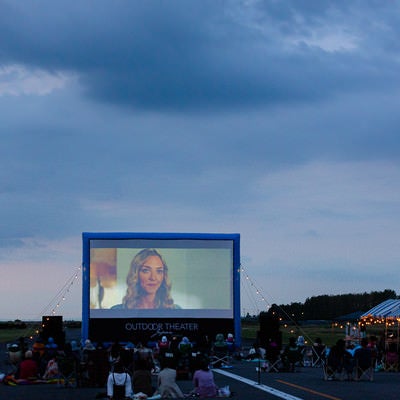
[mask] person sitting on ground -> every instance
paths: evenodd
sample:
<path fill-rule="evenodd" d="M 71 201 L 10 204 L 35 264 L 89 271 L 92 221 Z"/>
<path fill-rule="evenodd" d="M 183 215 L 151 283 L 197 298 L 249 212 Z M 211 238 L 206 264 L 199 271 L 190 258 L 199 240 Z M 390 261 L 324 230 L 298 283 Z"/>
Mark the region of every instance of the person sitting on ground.
<path fill-rule="evenodd" d="M 43 379 L 49 379 L 58 378 L 59 376 L 59 369 L 56 355 L 53 356 L 53 357 L 48 360 L 45 371 L 43 377 Z"/>
<path fill-rule="evenodd" d="M 157 393 L 163 398 L 167 397 L 178 398 L 183 398 L 184 396 L 181 390 L 176 382 L 176 370 L 172 368 L 172 360 L 169 358 L 165 358 L 161 364 L 162 370 L 159 372 L 157 380 L 157 387 L 158 385 Z"/>
<path fill-rule="evenodd" d="M 33 355 L 33 359 L 38 360 L 42 358 L 44 356 L 45 352 L 45 345 L 40 337 L 38 337 L 33 344 L 32 349 Z"/>
<path fill-rule="evenodd" d="M 37 338 L 32 347 L 33 359 L 37 364 L 39 369 L 39 376 L 43 376 L 44 375 L 47 364 L 45 348 L 45 344 L 41 338 Z"/>
<path fill-rule="evenodd" d="M 258 347 L 256 343 L 254 343 L 250 348 L 246 357 L 244 358 L 247 360 L 254 360 L 258 358 L 259 358 Z"/>
<path fill-rule="evenodd" d="M 116 400 L 121 400 L 130 398 L 132 391 L 132 384 L 130 375 L 125 371 L 123 366 L 121 362 L 117 362 L 113 368 L 113 372 L 110 372 L 107 381 L 107 395 L 109 399 Z"/>
<path fill-rule="evenodd" d="M 110 366 L 110 370 L 112 371 L 115 364 L 120 361 L 121 357 L 122 346 L 117 341 L 112 343 L 108 350 L 108 361 Z"/>
<path fill-rule="evenodd" d="M 55 341 L 53 337 L 48 337 L 47 344 L 45 346 L 46 349 L 56 349 L 58 348 L 58 344 Z"/>
<path fill-rule="evenodd" d="M 153 355 L 151 349 L 148 348 L 143 345 L 142 342 L 139 342 L 136 347 L 135 350 L 135 354 L 137 359 L 144 359 L 149 361 L 152 359 Z"/>
<path fill-rule="evenodd" d="M 259 358 L 263 360 L 266 358 L 266 349 L 260 346 L 259 345 L 257 350 L 259 355 Z"/>
<path fill-rule="evenodd" d="M 39 374 L 39 370 L 37 362 L 33 359 L 33 354 L 31 350 L 29 350 L 25 352 L 25 357 L 21 362 L 19 366 L 19 369 L 16 377 L 20 379 L 27 379 L 32 380 L 37 379 Z"/>
<path fill-rule="evenodd" d="M 74 359 L 76 362 L 76 363 L 78 367 L 81 361 L 81 350 L 76 340 L 72 340 L 70 344 L 71 344 L 71 354 Z"/>
<path fill-rule="evenodd" d="M 44 361 L 45 359 L 46 364 L 52 359 L 56 357 L 58 353 L 58 344 L 56 343 L 55 342 L 53 337 L 49 337 L 45 346 Z"/>
<path fill-rule="evenodd" d="M 146 347 L 140 342 L 139 342 L 134 350 L 134 360 L 137 360 L 136 361 L 140 359 L 145 360 L 147 364 L 150 368 L 150 370 L 155 370 L 156 364 L 154 358 L 154 356 L 152 350 Z"/>
<path fill-rule="evenodd" d="M 136 361 L 132 378 L 134 391 L 135 394 L 141 392 L 145 394 L 149 397 L 151 397 L 155 391 L 152 385 L 152 377 L 149 366 L 146 360 L 140 359 Z"/>
<path fill-rule="evenodd" d="M 93 344 L 90 339 L 86 339 L 84 345 L 82 349 L 84 351 L 94 351 L 96 349 L 94 345 Z"/>
<path fill-rule="evenodd" d="M 203 358 L 200 362 L 200 369 L 196 370 L 193 376 L 194 393 L 201 398 L 216 397 L 218 389 L 214 381 L 213 372 L 209 368 L 209 364 L 207 359 Z"/>

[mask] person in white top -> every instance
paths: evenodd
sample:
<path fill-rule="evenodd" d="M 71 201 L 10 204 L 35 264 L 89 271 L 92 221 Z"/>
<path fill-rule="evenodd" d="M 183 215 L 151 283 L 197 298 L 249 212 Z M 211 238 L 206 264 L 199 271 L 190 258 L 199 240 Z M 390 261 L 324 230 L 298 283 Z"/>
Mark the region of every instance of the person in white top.
<path fill-rule="evenodd" d="M 107 382 L 107 395 L 109 399 L 116 400 L 122 400 L 126 398 L 130 398 L 132 395 L 132 383 L 130 375 L 125 371 L 123 366 L 121 362 L 117 362 L 114 366 L 113 371 L 109 374 Z"/>

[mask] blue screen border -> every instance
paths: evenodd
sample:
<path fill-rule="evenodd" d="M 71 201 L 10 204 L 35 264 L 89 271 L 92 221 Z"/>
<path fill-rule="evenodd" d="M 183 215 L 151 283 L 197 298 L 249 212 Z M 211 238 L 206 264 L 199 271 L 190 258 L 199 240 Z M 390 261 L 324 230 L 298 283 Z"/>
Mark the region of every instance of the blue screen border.
<path fill-rule="evenodd" d="M 233 306 L 234 332 L 236 344 L 240 346 L 241 340 L 240 292 L 240 234 L 236 233 L 230 234 L 204 233 L 163 233 L 115 232 L 82 232 L 82 239 L 83 243 L 82 250 L 83 253 L 82 258 L 82 341 L 86 340 L 89 336 L 89 317 L 90 295 L 90 240 L 124 240 L 128 239 L 173 240 L 207 240 L 214 241 L 216 240 L 233 241 Z"/>

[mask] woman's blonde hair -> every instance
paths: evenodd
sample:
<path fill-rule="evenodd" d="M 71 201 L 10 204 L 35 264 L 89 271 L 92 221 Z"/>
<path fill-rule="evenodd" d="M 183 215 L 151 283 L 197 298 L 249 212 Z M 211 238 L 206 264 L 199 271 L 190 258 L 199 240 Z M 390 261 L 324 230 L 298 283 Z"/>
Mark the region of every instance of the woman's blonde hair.
<path fill-rule="evenodd" d="M 127 276 L 127 291 L 125 296 L 123 299 L 123 307 L 129 309 L 139 308 L 142 298 L 146 293 L 140 284 L 139 275 L 140 268 L 141 268 L 148 257 L 153 256 L 159 257 L 163 265 L 164 273 L 163 280 L 156 294 L 155 301 L 155 308 L 174 308 L 173 300 L 170 293 L 171 291 L 171 284 L 168 275 L 168 268 L 165 261 L 159 252 L 155 249 L 148 249 L 146 248 L 137 253 L 131 263 L 129 272 Z"/>

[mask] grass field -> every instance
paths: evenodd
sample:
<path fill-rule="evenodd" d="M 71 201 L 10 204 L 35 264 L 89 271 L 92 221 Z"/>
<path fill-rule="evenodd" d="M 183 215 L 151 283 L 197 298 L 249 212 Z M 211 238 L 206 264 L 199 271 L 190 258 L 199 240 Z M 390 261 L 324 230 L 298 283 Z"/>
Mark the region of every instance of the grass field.
<path fill-rule="evenodd" d="M 0 343 L 5 343 L 16 342 L 21 337 L 28 337 L 33 336 L 37 333 L 40 328 L 41 324 L 39 321 L 34 323 L 27 323 L 26 328 L 4 328 L 0 329 Z"/>
<path fill-rule="evenodd" d="M 313 344 L 317 338 L 320 338 L 324 344 L 331 346 L 335 344 L 338 339 L 344 339 L 346 328 L 344 324 L 343 325 L 328 321 L 317 324 L 309 323 L 303 323 L 298 325 L 294 324 L 282 324 L 280 330 L 282 333 L 282 343 L 288 343 L 290 337 L 304 336 L 307 344 Z M 247 339 L 256 338 L 260 326 L 256 323 L 244 323 L 242 326 L 242 337 Z M 374 335 L 378 337 L 384 334 L 384 328 L 380 326 L 369 327 L 367 331 L 367 336 Z"/>
<path fill-rule="evenodd" d="M 317 338 L 321 338 L 322 342 L 330 346 L 334 344 L 339 338 L 344 338 L 345 334 L 344 327 L 336 326 L 327 321 L 325 324 L 313 324 L 299 325 L 291 324 L 283 325 L 279 328 L 282 333 L 282 339 L 283 343 L 288 343 L 290 337 L 294 337 L 303 336 L 308 344 L 312 344 Z M 247 339 L 256 338 L 259 325 L 257 324 L 242 324 L 242 337 Z"/>

